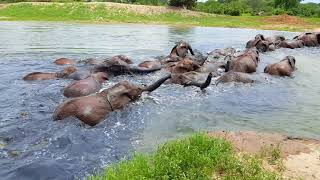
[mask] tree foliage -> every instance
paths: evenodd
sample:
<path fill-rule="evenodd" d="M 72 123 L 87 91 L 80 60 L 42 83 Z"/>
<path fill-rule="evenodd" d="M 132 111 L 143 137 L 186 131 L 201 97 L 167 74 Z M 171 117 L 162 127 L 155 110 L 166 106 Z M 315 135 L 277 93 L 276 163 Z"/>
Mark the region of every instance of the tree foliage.
<path fill-rule="evenodd" d="M 261 15 L 277 15 L 286 14 L 299 16 L 310 17 L 320 17 L 320 4 L 313 3 L 309 3 L 305 4 L 301 3 L 301 0 L 216 0 L 209 0 L 206 2 L 197 4 L 197 10 L 209 13 L 230 15 L 234 16 L 238 16 L 242 14 Z"/>

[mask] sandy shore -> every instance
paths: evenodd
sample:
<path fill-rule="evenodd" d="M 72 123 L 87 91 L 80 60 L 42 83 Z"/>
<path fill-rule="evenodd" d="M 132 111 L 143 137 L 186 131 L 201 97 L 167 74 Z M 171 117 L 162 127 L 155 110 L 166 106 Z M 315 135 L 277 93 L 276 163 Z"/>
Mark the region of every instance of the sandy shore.
<path fill-rule="evenodd" d="M 289 179 L 291 178 L 296 179 L 302 178 L 308 180 L 320 180 L 320 142 L 319 140 L 300 138 L 294 138 L 278 134 L 259 133 L 251 131 L 239 132 L 227 132 L 221 131 L 219 132 L 211 132 L 207 134 L 212 137 L 218 137 L 223 138 L 231 142 L 238 152 L 243 152 L 251 154 L 259 154 L 264 148 L 269 147 L 279 148 L 281 153 L 281 157 L 284 168 L 284 170 L 282 173 L 284 178 Z"/>

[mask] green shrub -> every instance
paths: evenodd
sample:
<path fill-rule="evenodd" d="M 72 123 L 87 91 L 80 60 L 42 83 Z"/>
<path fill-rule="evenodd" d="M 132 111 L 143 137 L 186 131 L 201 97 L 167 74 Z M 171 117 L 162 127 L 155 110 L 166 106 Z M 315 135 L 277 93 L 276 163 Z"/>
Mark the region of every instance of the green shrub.
<path fill-rule="evenodd" d="M 169 0 L 169 6 L 181 7 L 185 8 L 190 9 L 194 8 L 196 5 L 196 0 Z"/>
<path fill-rule="evenodd" d="M 273 10 L 273 14 L 276 15 L 288 14 L 287 13 L 287 11 L 283 9 L 277 8 Z"/>
<path fill-rule="evenodd" d="M 103 172 L 95 176 L 88 177 L 89 180 L 129 180 L 134 179 L 138 180 L 143 179 L 162 179 L 166 180 L 171 179 L 179 179 L 188 180 L 201 179 L 203 180 L 216 178 L 221 179 L 231 179 L 248 180 L 252 179 L 267 180 L 281 179 L 278 175 L 267 171 L 262 168 L 261 160 L 250 156 L 245 156 L 242 158 L 238 158 L 230 144 L 224 140 L 220 139 L 210 138 L 203 134 L 197 134 L 187 138 L 169 142 L 160 147 L 154 154 L 145 156 L 146 155 L 136 155 L 130 160 L 124 160 L 114 165 L 109 167 Z"/>

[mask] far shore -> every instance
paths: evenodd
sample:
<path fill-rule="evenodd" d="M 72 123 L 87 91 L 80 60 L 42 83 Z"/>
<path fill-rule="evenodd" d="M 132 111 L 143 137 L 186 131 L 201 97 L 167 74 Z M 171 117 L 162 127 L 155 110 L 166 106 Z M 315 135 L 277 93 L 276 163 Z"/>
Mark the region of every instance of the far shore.
<path fill-rule="evenodd" d="M 42 21 L 65 22 L 94 23 L 130 23 L 151 24 L 183 26 L 221 27 L 236 28 L 243 28 L 269 30 L 276 30 L 300 32 L 303 31 L 318 31 L 320 27 L 320 18 L 303 18 L 285 15 L 277 16 L 230 16 L 209 14 L 177 8 L 161 6 L 152 6 L 125 4 L 106 2 L 76 3 L 61 3 L 30 2 L 26 3 L 20 3 L 0 4 L 0 21 Z"/>

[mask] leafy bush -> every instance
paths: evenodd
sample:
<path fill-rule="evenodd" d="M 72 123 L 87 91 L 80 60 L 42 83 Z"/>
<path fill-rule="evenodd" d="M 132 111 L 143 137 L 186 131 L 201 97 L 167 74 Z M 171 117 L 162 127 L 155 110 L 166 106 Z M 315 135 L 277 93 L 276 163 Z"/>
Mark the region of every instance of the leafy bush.
<path fill-rule="evenodd" d="M 246 7 L 244 7 L 241 3 L 237 1 L 233 1 L 230 3 L 220 3 L 216 1 L 212 0 L 210 0 L 204 3 L 198 3 L 197 8 L 198 11 L 200 11 L 215 14 L 224 14 L 234 16 L 239 16 L 245 11 Z"/>
<path fill-rule="evenodd" d="M 196 0 L 169 0 L 169 6 L 182 7 L 189 9 L 191 9 L 195 7 L 196 5 Z"/>
<path fill-rule="evenodd" d="M 241 180 L 250 179 L 269 180 L 280 179 L 278 175 L 267 171 L 262 168 L 261 161 L 255 157 L 245 156 L 242 158 L 238 158 L 230 144 L 224 140 L 220 139 L 210 138 L 203 134 L 196 134 L 196 135 L 180 140 L 172 141 L 163 145 L 153 154 L 148 156 L 142 155 L 135 155 L 132 160 L 124 160 L 119 163 L 108 168 L 103 173 L 87 178 L 90 180 L 107 180 L 154 179 L 208 179 L 213 179 L 212 176 L 218 179 L 237 179 Z"/>

